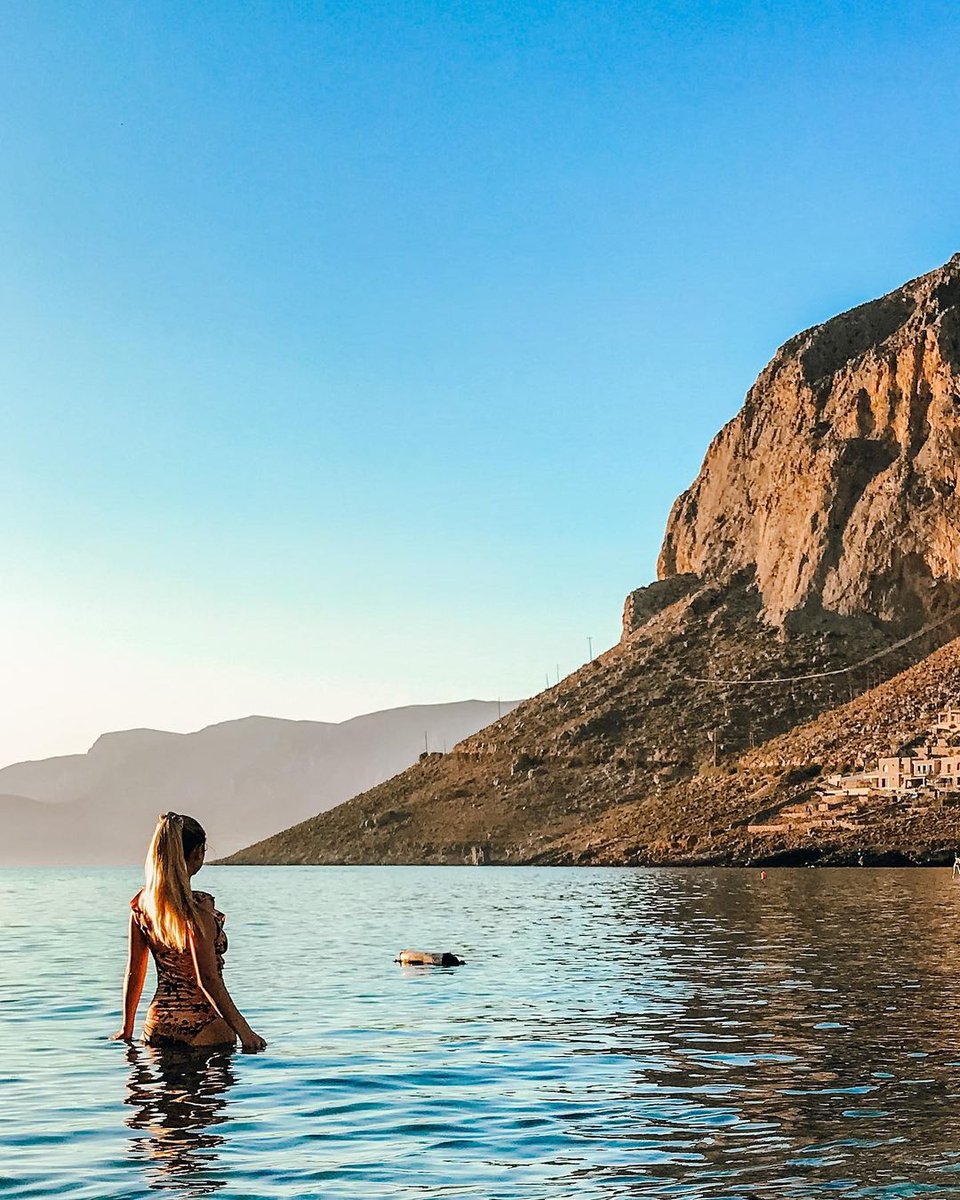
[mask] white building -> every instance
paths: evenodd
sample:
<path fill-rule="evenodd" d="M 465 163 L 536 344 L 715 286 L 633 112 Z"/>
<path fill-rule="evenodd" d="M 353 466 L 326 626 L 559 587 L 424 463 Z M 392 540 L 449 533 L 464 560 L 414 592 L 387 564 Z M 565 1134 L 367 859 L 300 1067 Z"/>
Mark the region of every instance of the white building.
<path fill-rule="evenodd" d="M 845 775 L 833 775 L 827 777 L 827 792 L 834 795 L 867 796 L 879 787 L 879 771 L 862 771 Z"/>
<path fill-rule="evenodd" d="M 925 756 L 898 756 L 881 758 L 879 762 L 879 778 L 878 785 L 881 790 L 895 792 L 915 790 L 927 783 L 938 773 L 938 759 Z"/>
<path fill-rule="evenodd" d="M 878 789 L 889 792 L 911 792 L 930 785 L 948 788 L 957 787 L 960 780 L 960 751 L 946 754 L 891 757 L 881 758 L 879 762 Z"/>
<path fill-rule="evenodd" d="M 947 732 L 952 733 L 960 731 L 960 708 L 949 708 L 937 713 L 934 729 L 938 732 Z"/>

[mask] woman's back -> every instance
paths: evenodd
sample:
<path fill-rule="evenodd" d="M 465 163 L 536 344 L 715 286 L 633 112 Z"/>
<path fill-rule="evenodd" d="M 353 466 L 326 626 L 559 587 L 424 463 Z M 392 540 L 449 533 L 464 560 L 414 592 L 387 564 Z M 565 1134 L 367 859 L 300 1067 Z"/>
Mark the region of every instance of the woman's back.
<path fill-rule="evenodd" d="M 149 960 L 153 956 L 157 971 L 157 989 L 149 1007 L 143 1029 L 143 1041 L 155 1045 L 172 1044 L 202 1046 L 235 1045 L 238 1035 L 245 1051 L 255 1052 L 263 1049 L 267 1043 L 252 1030 L 231 997 L 223 979 L 224 954 L 227 948 L 223 914 L 216 909 L 212 894 L 191 890 L 191 878 L 204 866 L 207 835 L 198 821 L 190 816 L 169 812 L 160 814 L 145 858 L 145 885 L 130 903 L 128 956 L 123 989 L 123 1025 L 114 1038 L 131 1039 Z"/>
<path fill-rule="evenodd" d="M 148 1010 L 143 1032 L 144 1040 L 151 1044 L 192 1041 L 201 1029 L 219 1016 L 199 986 L 190 945 L 181 950 L 164 944 L 154 934 L 149 919 L 140 907 L 140 892 L 131 901 L 131 911 L 149 946 L 157 971 L 157 988 Z M 213 913 L 216 925 L 215 949 L 218 969 L 222 973 L 228 942 L 224 929 L 225 915 L 215 908 L 214 896 L 206 892 L 194 891 L 193 896 L 199 907 Z"/>

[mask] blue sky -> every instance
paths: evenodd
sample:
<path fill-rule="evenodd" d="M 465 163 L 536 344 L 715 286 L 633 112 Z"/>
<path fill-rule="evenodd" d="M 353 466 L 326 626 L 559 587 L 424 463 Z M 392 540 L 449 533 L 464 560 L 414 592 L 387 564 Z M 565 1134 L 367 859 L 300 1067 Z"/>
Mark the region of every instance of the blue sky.
<path fill-rule="evenodd" d="M 624 594 L 651 579 L 669 504 L 695 475 L 707 444 L 780 343 L 796 331 L 936 266 L 958 250 L 960 9 L 940 3 L 165 4 L 8 3 L 0 11 L 0 223 L 0 501 L 3 505 L 0 668 L 12 682 L 0 704 L 0 761 L 83 749 L 101 730 L 139 725 L 184 729 L 251 712 L 334 720 L 393 704 L 529 694 L 617 638 Z"/>

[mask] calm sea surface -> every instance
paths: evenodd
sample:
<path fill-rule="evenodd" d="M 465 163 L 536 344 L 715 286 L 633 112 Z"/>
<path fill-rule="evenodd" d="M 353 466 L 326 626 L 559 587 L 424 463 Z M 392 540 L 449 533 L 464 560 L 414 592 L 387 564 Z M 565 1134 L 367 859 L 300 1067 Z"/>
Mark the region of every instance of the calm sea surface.
<path fill-rule="evenodd" d="M 14 1197 L 361 1197 L 672 1197 L 960 1197 L 960 887 L 941 871 L 773 871 L 762 881 L 758 872 L 506 869 L 206 868 L 197 880 L 228 914 L 227 981 L 239 1005 L 270 1045 L 263 1055 L 162 1053 L 106 1040 L 118 1026 L 128 900 L 140 884 L 136 871 L 0 870 L 0 1195 Z M 469 964 L 455 970 L 401 969 L 391 959 L 406 946 L 461 951 Z"/>

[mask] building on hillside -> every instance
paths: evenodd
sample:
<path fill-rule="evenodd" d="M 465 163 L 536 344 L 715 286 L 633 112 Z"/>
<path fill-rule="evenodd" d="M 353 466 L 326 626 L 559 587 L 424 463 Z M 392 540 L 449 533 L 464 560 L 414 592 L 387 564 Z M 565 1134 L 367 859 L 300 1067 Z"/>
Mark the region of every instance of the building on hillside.
<path fill-rule="evenodd" d="M 917 755 L 888 756 L 880 759 L 877 771 L 862 771 L 850 774 L 828 776 L 823 791 L 832 795 L 865 796 L 878 792 L 889 795 L 916 793 L 924 789 L 949 790 L 960 790 L 960 750 L 940 746 L 924 749 Z"/>
<path fill-rule="evenodd" d="M 879 771 L 863 771 L 842 775 L 827 776 L 827 786 L 821 790 L 831 795 L 868 796 L 879 787 Z"/>
<path fill-rule="evenodd" d="M 848 774 L 828 776 L 820 790 L 826 795 L 867 796 L 877 792 L 888 795 L 916 793 L 924 789 L 933 788 L 939 790 L 960 790 L 960 748 L 936 747 L 923 749 L 920 753 L 912 755 L 888 756 L 880 759 L 876 771 L 863 770 Z"/>
<path fill-rule="evenodd" d="M 949 788 L 960 788 L 960 753 L 955 748 L 949 753 L 938 757 L 938 773 L 934 782 L 938 787 Z"/>
<path fill-rule="evenodd" d="M 881 790 L 896 792 L 916 790 L 931 782 L 938 773 L 940 759 L 924 754 L 920 756 L 904 756 L 886 757 L 879 760 L 878 785 Z"/>
<path fill-rule="evenodd" d="M 828 776 L 819 790 L 825 797 L 909 796 L 923 793 L 949 804 L 951 792 L 955 803 L 960 793 L 960 746 L 948 744 L 960 733 L 960 707 L 949 707 L 938 712 L 934 723 L 923 742 L 913 741 L 909 752 L 881 757 L 875 770 L 868 770 L 862 765 L 860 770 L 848 774 Z"/>

